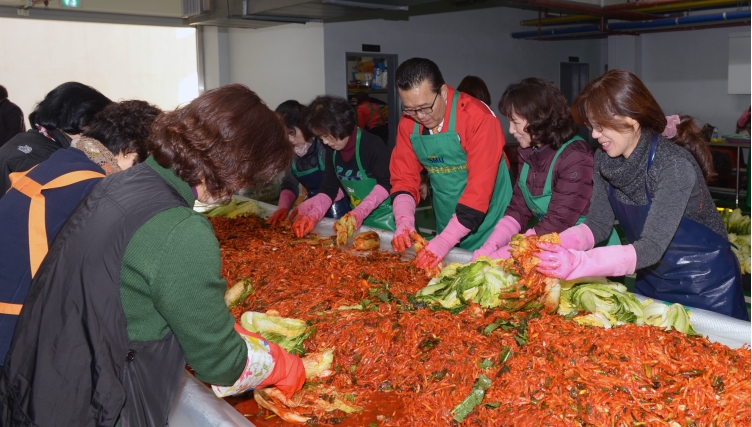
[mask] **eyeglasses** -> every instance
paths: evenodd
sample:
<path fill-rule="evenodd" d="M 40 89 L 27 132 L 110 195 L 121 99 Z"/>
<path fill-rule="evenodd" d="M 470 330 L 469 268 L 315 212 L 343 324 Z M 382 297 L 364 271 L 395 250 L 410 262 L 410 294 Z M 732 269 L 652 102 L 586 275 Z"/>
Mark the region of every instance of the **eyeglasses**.
<path fill-rule="evenodd" d="M 428 107 L 417 109 L 412 109 L 408 110 L 403 107 L 402 110 L 403 114 L 413 117 L 420 115 L 423 116 L 430 114 L 433 110 L 433 107 L 439 94 L 438 91 L 431 105 Z"/>

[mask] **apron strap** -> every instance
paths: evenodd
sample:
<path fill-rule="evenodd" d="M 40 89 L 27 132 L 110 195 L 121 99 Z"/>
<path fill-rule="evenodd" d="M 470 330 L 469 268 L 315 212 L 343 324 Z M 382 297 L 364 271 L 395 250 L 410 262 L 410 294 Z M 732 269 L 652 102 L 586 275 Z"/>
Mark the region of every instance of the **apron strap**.
<path fill-rule="evenodd" d="M 547 190 L 551 194 L 553 172 L 555 164 L 558 158 L 567 146 L 573 142 L 577 140 L 585 140 L 578 135 L 565 142 L 559 149 L 558 149 L 554 156 L 550 165 L 546 180 L 544 186 L 543 194 L 546 194 Z"/>
<path fill-rule="evenodd" d="M 13 315 L 19 315 L 23 306 L 23 304 L 1 303 L 0 304 L 0 314 Z"/>
<path fill-rule="evenodd" d="M 323 150 L 319 149 L 317 153 L 318 163 L 317 167 L 302 171 L 302 172 L 298 170 L 295 159 L 293 159 L 292 164 L 292 174 L 297 178 L 308 175 L 316 172 L 325 170 L 324 165 Z M 315 141 L 314 144 L 318 144 Z"/>
<path fill-rule="evenodd" d="M 649 204 L 652 200 L 648 186 L 648 173 L 652 165 L 656 151 L 657 146 L 658 136 L 654 134 L 651 140 L 646 171 L 645 186 L 645 193 Z"/>
<path fill-rule="evenodd" d="M 450 114 L 449 122 L 448 126 L 447 131 L 451 132 L 455 132 L 456 117 L 456 113 L 457 105 L 459 98 L 460 92 L 456 90 L 455 91 L 452 102 L 452 108 Z"/>
<path fill-rule="evenodd" d="M 63 187 L 86 180 L 105 177 L 105 175 L 94 171 L 77 171 L 68 173 L 54 179 L 43 185 L 26 176 L 33 168 L 25 172 L 11 174 L 11 184 L 13 188 L 30 198 L 29 217 L 28 221 L 31 276 L 34 277 L 48 250 L 46 228 L 45 205 L 45 197 L 40 193 L 44 190 Z"/>
<path fill-rule="evenodd" d="M 380 113 L 376 108 L 374 105 L 369 102 L 367 104 L 369 108 L 370 109 L 368 118 L 366 122 L 366 126 L 368 126 L 374 113 L 376 113 L 379 118 L 381 118 L 379 125 L 383 120 Z"/>
<path fill-rule="evenodd" d="M 359 170 L 361 173 L 364 178 L 365 176 L 365 172 L 363 169 L 361 162 L 360 155 L 359 155 L 361 139 L 361 130 L 359 127 L 357 130 L 356 144 L 355 153 L 356 160 Z"/>
<path fill-rule="evenodd" d="M 358 126 L 357 131 L 355 153 L 356 161 L 360 172 L 365 178 L 365 174 L 363 170 L 359 154 L 360 148 L 361 134 L 361 130 Z M 333 154 L 332 159 L 333 165 L 336 165 L 336 157 L 337 151 L 333 149 Z"/>

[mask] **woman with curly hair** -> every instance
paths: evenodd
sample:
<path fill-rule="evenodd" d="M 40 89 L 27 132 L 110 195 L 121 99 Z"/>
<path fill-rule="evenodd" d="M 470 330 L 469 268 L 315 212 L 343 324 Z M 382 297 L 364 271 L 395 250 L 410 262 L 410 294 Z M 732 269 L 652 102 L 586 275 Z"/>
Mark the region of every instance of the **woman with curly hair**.
<path fill-rule="evenodd" d="M 133 151 L 145 152 L 149 129 L 161 110 L 144 101 L 125 101 L 117 103 L 111 103 L 96 115 L 85 135 L 73 141 L 78 148 L 57 149 L 49 158 L 26 172 L 10 174 L 12 186 L 0 202 L 0 303 L 0 366 L 4 359 L 11 341 L 17 318 L 30 286 L 31 282 L 57 233 L 78 204 L 104 176 L 126 169 L 132 165 L 136 157 L 122 154 Z"/>
<path fill-rule="evenodd" d="M 289 166 L 293 153 L 283 121 L 245 86 L 234 84 L 207 91 L 184 107 L 160 116 L 154 124 L 146 146 L 151 155 L 142 163 L 102 180 L 72 213 L 51 246 L 32 283 L 0 377 L 0 425 L 123 425 L 164 426 L 187 361 L 199 379 L 212 384 L 218 396 L 274 385 L 289 396 L 302 387 L 305 378 L 301 360 L 237 325 L 222 299 L 227 285 L 221 274 L 220 248 L 209 221 L 191 208 L 196 200 L 209 203 L 229 197 L 239 189 L 265 182 Z"/>
<path fill-rule="evenodd" d="M 519 175 L 514 189 L 511 203 L 487 240 L 474 254 L 474 258 L 483 255 L 495 258 L 508 258 L 510 238 L 529 224 L 533 224 L 526 234 L 544 234 L 563 231 L 576 224 L 583 222 L 589 207 L 592 190 L 593 159 L 592 150 L 585 140 L 577 135 L 577 127 L 571 117 L 566 99 L 556 86 L 539 78 L 526 78 L 519 83 L 509 84 L 499 103 L 499 110 L 510 122 L 509 131 L 519 143 Z M 608 244 L 619 244 L 618 234 L 612 229 L 608 240 Z"/>
<path fill-rule="evenodd" d="M 536 255 L 541 261 L 537 269 L 544 274 L 568 280 L 586 276 L 615 276 L 636 273 L 635 292 L 652 298 L 716 312 L 744 320 L 749 320 L 743 297 L 739 263 L 730 246 L 725 228 L 705 182 L 713 174 L 712 159 L 708 148 L 691 118 L 674 116 L 667 117 L 642 81 L 630 71 L 615 69 L 589 83 L 574 102 L 572 109 L 575 120 L 591 129 L 601 148 L 596 152 L 593 179 L 593 192 L 586 221 L 560 234 L 561 245 L 538 244 L 542 251 Z M 630 244 L 592 249 L 594 244 L 607 236 L 614 219 L 618 220 Z"/>

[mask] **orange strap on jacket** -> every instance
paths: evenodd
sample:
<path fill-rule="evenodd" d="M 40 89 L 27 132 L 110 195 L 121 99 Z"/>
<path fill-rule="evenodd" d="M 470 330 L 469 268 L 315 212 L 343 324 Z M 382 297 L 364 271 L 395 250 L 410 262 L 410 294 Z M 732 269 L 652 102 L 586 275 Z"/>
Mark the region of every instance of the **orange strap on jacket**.
<path fill-rule="evenodd" d="M 11 187 L 31 198 L 28 223 L 29 235 L 29 243 L 31 274 L 33 279 L 48 250 L 45 211 L 45 197 L 40 193 L 44 190 L 62 187 L 86 180 L 97 178 L 105 178 L 104 174 L 93 171 L 76 171 L 65 174 L 52 180 L 43 186 L 26 175 L 35 168 L 32 168 L 24 172 L 16 172 L 9 175 Z M 0 314 L 4 308 L 0 304 Z M 20 304 L 18 309 L 20 313 Z"/>
<path fill-rule="evenodd" d="M 21 304 L 4 303 L 0 303 L 0 314 L 16 315 L 20 315 L 21 309 L 23 305 Z"/>

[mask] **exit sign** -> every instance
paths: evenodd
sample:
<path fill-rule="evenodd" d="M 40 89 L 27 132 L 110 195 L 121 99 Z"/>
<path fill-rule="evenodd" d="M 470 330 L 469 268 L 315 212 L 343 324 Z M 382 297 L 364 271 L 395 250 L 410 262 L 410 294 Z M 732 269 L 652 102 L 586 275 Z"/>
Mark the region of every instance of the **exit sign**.
<path fill-rule="evenodd" d="M 60 0 L 61 2 L 61 6 L 66 7 L 75 8 L 79 8 L 80 6 L 80 0 Z"/>

